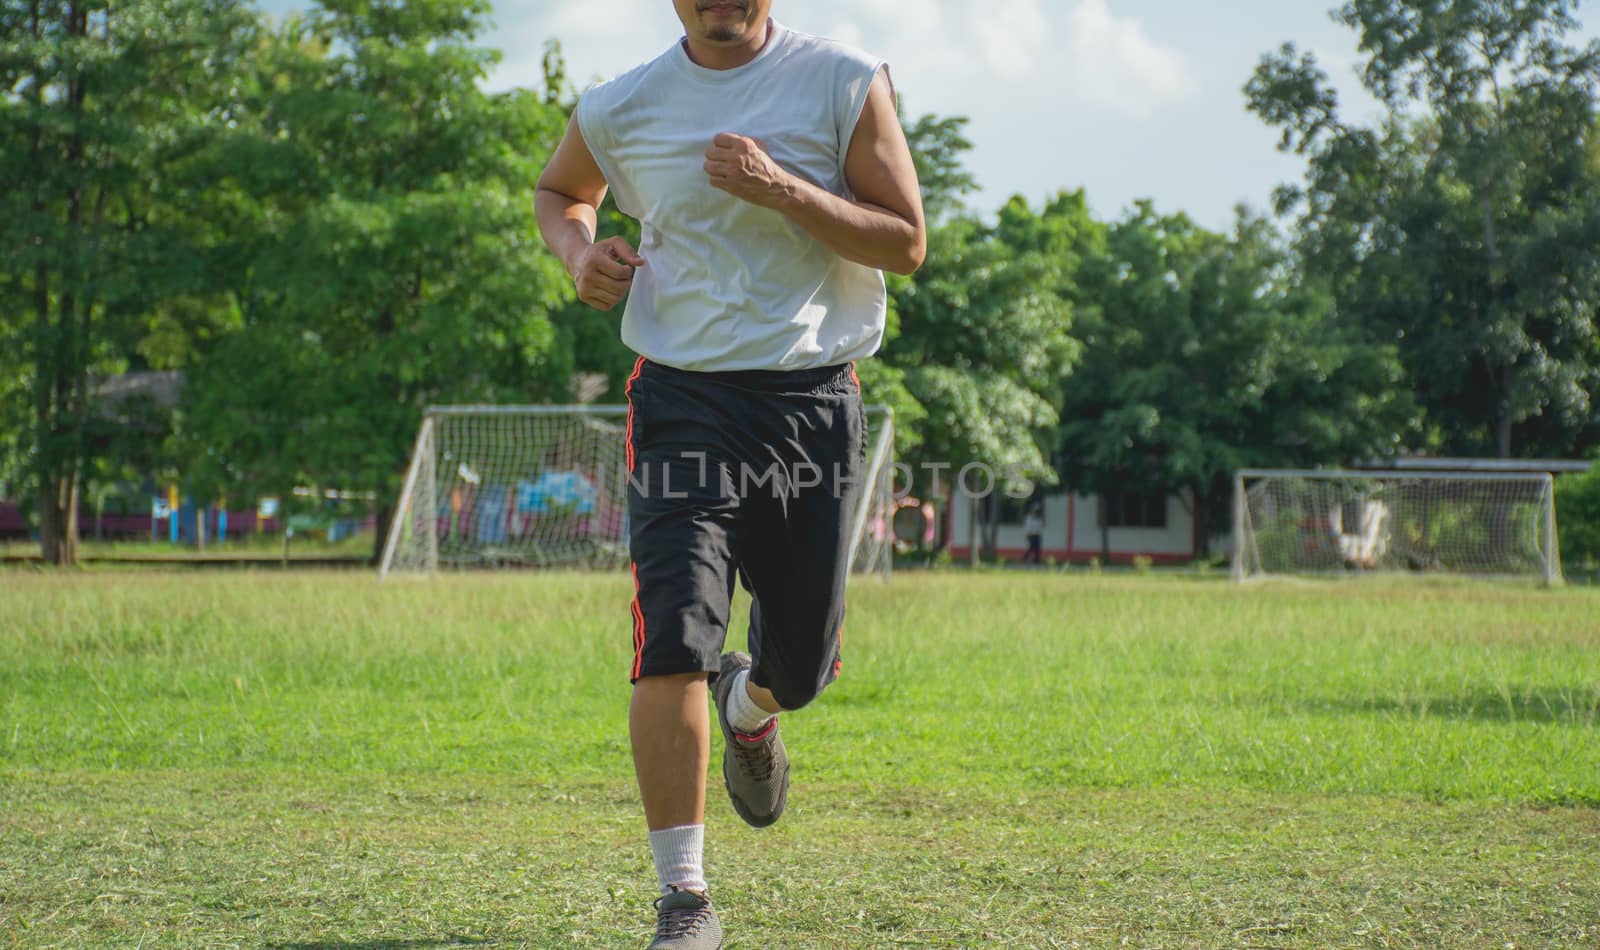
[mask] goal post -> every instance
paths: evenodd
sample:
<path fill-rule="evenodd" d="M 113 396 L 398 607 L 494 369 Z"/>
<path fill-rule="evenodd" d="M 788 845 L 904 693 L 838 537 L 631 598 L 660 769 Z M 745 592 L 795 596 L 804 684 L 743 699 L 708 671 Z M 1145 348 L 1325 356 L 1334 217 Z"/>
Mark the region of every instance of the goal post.
<path fill-rule="evenodd" d="M 1235 474 L 1233 513 L 1233 578 L 1238 581 L 1285 575 L 1345 575 L 1371 573 L 1403 573 L 1536 578 L 1551 586 L 1561 583 L 1552 476 L 1548 473 L 1419 472 L 1244 469 Z"/>
<path fill-rule="evenodd" d="M 443 569 L 550 568 L 620 569 L 628 563 L 627 406 L 441 406 L 428 409 L 421 423 L 386 542 L 379 577 L 435 574 Z M 886 406 L 869 406 L 866 463 L 856 504 L 850 514 L 852 571 L 890 575 L 893 552 L 893 412 Z"/>

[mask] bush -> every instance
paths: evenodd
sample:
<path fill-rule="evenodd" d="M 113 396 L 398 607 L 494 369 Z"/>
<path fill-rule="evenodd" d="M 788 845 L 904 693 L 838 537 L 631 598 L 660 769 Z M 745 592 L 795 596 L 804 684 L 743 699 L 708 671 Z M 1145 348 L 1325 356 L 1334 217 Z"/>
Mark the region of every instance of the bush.
<path fill-rule="evenodd" d="M 1587 474 L 1579 476 L 1569 475 L 1559 478 L 1556 483 L 1556 509 L 1560 551 L 1564 571 L 1592 573 L 1600 563 L 1600 463 L 1596 463 Z"/>

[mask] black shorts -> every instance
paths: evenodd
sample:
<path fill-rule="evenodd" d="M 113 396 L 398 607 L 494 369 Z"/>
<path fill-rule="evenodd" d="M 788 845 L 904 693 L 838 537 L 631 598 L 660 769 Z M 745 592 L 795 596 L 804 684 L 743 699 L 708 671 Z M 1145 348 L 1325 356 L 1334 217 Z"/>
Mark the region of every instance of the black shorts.
<path fill-rule="evenodd" d="M 852 364 L 797 371 L 686 372 L 640 359 L 627 385 L 630 546 L 634 582 L 632 679 L 698 672 L 716 674 L 727 631 L 735 573 L 753 596 L 749 635 L 753 682 L 770 690 L 785 709 L 801 708 L 838 676 L 852 514 L 862 495 L 867 420 Z"/>

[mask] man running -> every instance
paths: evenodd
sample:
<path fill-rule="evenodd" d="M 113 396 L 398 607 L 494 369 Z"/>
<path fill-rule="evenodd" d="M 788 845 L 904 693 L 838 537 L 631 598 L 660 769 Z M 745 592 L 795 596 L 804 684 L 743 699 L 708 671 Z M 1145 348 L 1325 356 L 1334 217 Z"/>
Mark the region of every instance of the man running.
<path fill-rule="evenodd" d="M 772 0 L 673 0 L 686 35 L 659 57 L 585 93 L 537 188 L 536 207 L 542 235 L 571 273 L 580 300 L 606 311 L 628 296 L 621 337 L 640 357 L 627 384 L 634 648 L 630 724 L 633 756 L 660 887 L 653 950 L 713 950 L 723 943 L 702 867 L 711 683 L 725 745 L 723 777 L 736 812 L 753 827 L 771 825 L 784 811 L 790 771 L 776 716 L 808 704 L 839 674 L 850 512 L 864 463 L 866 422 L 852 361 L 872 356 L 881 342 L 885 312 L 884 270 L 910 274 L 921 264 L 927 240 L 918 183 L 883 62 L 843 44 L 785 29 L 769 17 Z M 722 654 L 736 573 L 752 594 L 749 654 Z M 609 187 L 621 211 L 641 221 L 639 249 L 616 236 L 596 241 L 597 210 Z"/>

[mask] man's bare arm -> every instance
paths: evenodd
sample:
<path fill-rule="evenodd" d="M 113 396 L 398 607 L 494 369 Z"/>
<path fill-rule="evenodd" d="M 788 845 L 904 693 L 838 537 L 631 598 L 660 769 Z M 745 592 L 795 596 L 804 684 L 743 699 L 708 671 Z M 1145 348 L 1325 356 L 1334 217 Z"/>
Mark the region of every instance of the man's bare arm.
<path fill-rule="evenodd" d="M 915 166 L 895 109 L 892 88 L 882 71 L 875 78 L 846 155 L 845 174 L 855 201 L 841 198 L 788 172 L 776 163 L 756 139 L 730 133 L 718 134 L 708 151 L 705 168 L 712 184 L 746 201 L 781 212 L 838 255 L 857 264 L 909 275 L 920 266 L 926 254 L 926 227 Z"/>
<path fill-rule="evenodd" d="M 575 113 L 562 139 L 538 181 L 535 194 L 536 217 L 543 238 L 573 277 L 579 300 L 607 312 L 629 291 L 635 268 L 646 263 L 623 237 L 614 237 L 595 243 L 598 209 L 607 191 L 607 182 L 584 141 Z"/>

